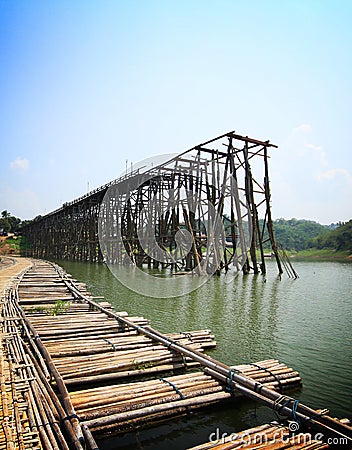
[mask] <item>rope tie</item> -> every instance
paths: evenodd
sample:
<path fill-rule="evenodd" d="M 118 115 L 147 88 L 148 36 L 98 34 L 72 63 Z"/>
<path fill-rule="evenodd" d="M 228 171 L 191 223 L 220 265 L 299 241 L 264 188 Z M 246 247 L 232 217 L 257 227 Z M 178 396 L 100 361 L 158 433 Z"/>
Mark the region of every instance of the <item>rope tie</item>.
<path fill-rule="evenodd" d="M 293 405 L 292 403 L 292 408 L 293 420 L 297 422 L 299 422 L 299 421 L 296 415 L 297 409 L 299 402 L 298 400 L 294 400 Z"/>
<path fill-rule="evenodd" d="M 261 383 L 255 382 L 254 391 L 255 392 L 260 394 L 263 387 L 263 385 Z"/>
<path fill-rule="evenodd" d="M 180 397 L 183 400 L 185 400 L 185 398 L 181 391 L 179 389 L 175 384 L 168 380 L 164 378 L 159 378 L 159 380 L 170 385 Z"/>
<path fill-rule="evenodd" d="M 226 387 L 226 391 L 230 393 L 233 397 L 235 394 L 235 390 L 233 378 L 233 375 L 237 373 L 240 373 L 240 371 L 234 369 L 230 369 L 228 373 L 228 377 L 227 377 L 229 381 L 227 386 Z"/>
<path fill-rule="evenodd" d="M 67 420 L 71 421 L 70 420 L 75 418 L 78 420 L 79 420 L 79 416 L 78 418 L 77 414 L 71 414 L 73 415 L 69 415 L 61 419 L 61 422 L 62 424 Z"/>
<path fill-rule="evenodd" d="M 166 339 L 169 343 L 167 346 L 168 351 L 170 348 L 174 343 L 170 338 L 166 338 Z"/>
<path fill-rule="evenodd" d="M 272 371 L 267 368 L 266 368 L 254 363 L 251 363 L 250 365 L 258 368 L 265 371 L 271 375 L 278 383 L 279 391 L 280 395 L 283 391 L 283 386 L 280 379 L 279 379 L 277 375 L 275 375 Z"/>
<path fill-rule="evenodd" d="M 127 329 L 128 327 L 128 325 L 124 322 L 122 318 L 118 316 L 117 316 L 113 318 L 115 318 L 115 319 L 121 327 L 122 328 Z M 139 325 L 138 328 L 140 328 Z"/>
<path fill-rule="evenodd" d="M 280 413 L 283 408 L 288 405 L 291 400 L 293 400 L 293 399 L 289 397 L 284 395 L 280 395 L 274 402 L 272 408 L 274 411 Z"/>
<path fill-rule="evenodd" d="M 181 334 L 188 338 L 191 342 L 194 342 L 193 338 L 191 333 L 187 332 L 181 332 Z"/>
<path fill-rule="evenodd" d="M 297 415 L 297 411 L 299 403 L 299 400 L 289 397 L 282 395 L 277 398 L 273 404 L 272 408 L 277 416 L 279 423 L 283 423 L 278 414 L 282 411 L 282 409 L 285 407 L 292 401 L 292 421 L 288 421 L 289 427 L 290 432 L 295 433 L 299 429 L 301 422 Z M 315 416 L 309 418 L 305 421 L 311 421 Z M 321 414 L 317 414 L 317 416 L 319 415 Z"/>
<path fill-rule="evenodd" d="M 103 338 L 104 342 L 105 341 L 112 346 L 113 350 L 113 351 L 117 351 L 117 349 L 114 343 L 112 342 L 108 339 Z"/>

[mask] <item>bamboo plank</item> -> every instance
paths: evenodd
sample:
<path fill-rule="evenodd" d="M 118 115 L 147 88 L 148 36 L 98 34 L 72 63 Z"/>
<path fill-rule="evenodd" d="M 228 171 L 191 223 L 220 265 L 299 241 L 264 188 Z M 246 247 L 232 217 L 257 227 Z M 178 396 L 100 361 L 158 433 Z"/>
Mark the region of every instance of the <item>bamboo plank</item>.
<path fill-rule="evenodd" d="M 49 263 L 39 262 L 18 288 L 19 306 L 13 305 L 7 309 L 6 335 L 11 336 L 18 328 L 19 321 L 25 321 L 33 347 L 37 346 L 55 380 L 50 384 L 35 356 L 33 362 L 36 368 L 22 369 L 23 381 L 28 380 L 29 386 L 35 382 L 40 370 L 40 385 L 34 384 L 28 392 L 28 402 L 33 404 L 33 412 L 28 415 L 40 434 L 42 442 L 53 448 L 63 444 L 61 431 L 63 415 L 69 415 L 73 418 L 64 422 L 66 429 L 74 438 L 75 446 L 80 449 L 79 437 L 91 443 L 90 429 L 97 433 L 120 432 L 188 414 L 193 411 L 245 395 L 259 396 L 236 381 L 234 391 L 227 389 L 230 368 L 203 355 L 204 349 L 216 345 L 210 330 L 199 330 L 190 332 L 162 334 L 152 329 L 145 318 L 129 315 L 124 310 L 116 314 L 106 302 L 100 305 L 93 301 L 84 284 L 75 282 L 62 271 Z M 298 387 L 302 384 L 298 373 L 277 360 L 273 359 L 234 366 L 232 376 L 260 386 L 264 393 Z M 64 313 L 53 316 L 35 310 L 36 306 L 52 305 L 59 297 L 64 298 L 70 296 L 69 307 Z M 16 361 L 21 361 L 23 349 L 19 340 L 11 348 Z M 61 393 L 61 403 L 50 399 L 57 387 Z M 200 372 L 199 366 L 204 363 L 213 364 Z M 16 411 L 17 417 L 23 405 L 18 403 Z M 164 378 L 160 379 L 155 376 L 161 372 Z M 47 412 L 48 408 L 54 412 L 52 416 Z M 189 372 L 197 367 L 197 372 Z"/>

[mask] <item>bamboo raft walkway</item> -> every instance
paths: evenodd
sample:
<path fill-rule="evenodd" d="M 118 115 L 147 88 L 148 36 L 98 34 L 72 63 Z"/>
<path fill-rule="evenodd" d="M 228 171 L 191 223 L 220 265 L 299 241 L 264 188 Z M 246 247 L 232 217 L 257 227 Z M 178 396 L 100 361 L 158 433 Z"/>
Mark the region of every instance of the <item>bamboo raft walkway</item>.
<path fill-rule="evenodd" d="M 30 263 L 26 260 L 23 271 L 7 286 L 1 301 L 1 408 L 0 449 L 97 449 L 96 438 L 112 433 L 121 433 L 190 414 L 194 411 L 224 402 L 232 402 L 240 396 L 246 396 L 272 408 L 288 418 L 298 420 L 327 436 L 346 437 L 349 445 L 352 441 L 352 430 L 348 425 L 328 416 L 326 411 L 317 411 L 299 403 L 293 398 L 284 395 L 288 390 L 301 386 L 301 378 L 297 372 L 276 360 L 270 360 L 230 367 L 206 355 L 204 351 L 217 345 L 209 330 L 162 334 L 152 328 L 144 317 L 130 317 L 126 311 L 114 312 L 111 305 L 90 294 L 84 284 L 78 282 L 56 265 L 48 262 L 35 260 Z"/>

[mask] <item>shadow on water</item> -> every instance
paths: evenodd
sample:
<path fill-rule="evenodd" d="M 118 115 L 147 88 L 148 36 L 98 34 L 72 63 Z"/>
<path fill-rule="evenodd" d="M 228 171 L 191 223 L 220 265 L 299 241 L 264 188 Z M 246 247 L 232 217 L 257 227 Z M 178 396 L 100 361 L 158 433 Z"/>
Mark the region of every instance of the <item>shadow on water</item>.
<path fill-rule="evenodd" d="M 228 364 L 238 364 L 254 362 L 265 359 L 276 358 L 298 370 L 302 376 L 304 387 L 302 391 L 294 393 L 295 397 L 316 408 L 329 408 L 335 416 L 345 417 L 351 414 L 352 394 L 348 386 L 352 365 L 350 325 L 352 321 L 350 288 L 352 284 L 352 264 L 332 262 L 296 262 L 295 267 L 300 276 L 299 280 L 278 279 L 274 265 L 269 264 L 268 274 L 265 278 L 259 275 L 239 276 L 230 283 L 225 283 L 223 277 L 212 277 L 205 285 L 183 296 L 172 298 L 154 298 L 141 296 L 124 287 L 104 265 L 75 263 L 65 261 L 59 263 L 76 278 L 87 283 L 89 290 L 95 295 L 102 295 L 114 305 L 116 311 L 127 311 L 131 315 L 143 316 L 149 319 L 153 327 L 164 332 L 188 331 L 207 328 L 213 330 L 218 346 L 209 354 Z M 132 448 L 155 449 L 182 449 L 208 440 L 210 434 L 218 428 L 223 432 L 231 433 L 275 419 L 274 412 L 248 401 L 240 401 L 236 406 L 216 408 L 191 417 L 121 437 L 114 437 L 99 443 L 102 449 L 123 449 Z"/>

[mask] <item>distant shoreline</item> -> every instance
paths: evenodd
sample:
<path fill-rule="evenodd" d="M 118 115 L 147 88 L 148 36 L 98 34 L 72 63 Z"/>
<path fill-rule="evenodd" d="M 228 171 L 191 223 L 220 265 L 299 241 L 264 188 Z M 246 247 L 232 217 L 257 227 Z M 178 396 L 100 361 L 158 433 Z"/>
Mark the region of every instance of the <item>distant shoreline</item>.
<path fill-rule="evenodd" d="M 290 257 L 297 260 L 312 260 L 337 261 L 352 262 L 352 254 L 348 251 L 336 251 L 332 249 L 321 249 L 323 250 L 315 249 L 307 249 L 309 250 L 304 250 L 297 252 L 287 252 Z"/>
<path fill-rule="evenodd" d="M 311 261 L 329 261 L 352 262 L 352 253 L 346 250 L 342 251 L 337 251 L 333 249 L 317 249 L 313 248 L 309 249 L 298 251 L 300 252 L 285 250 L 290 259 L 298 260 Z M 21 242 L 21 237 L 8 236 L 6 237 L 2 237 L 0 241 L 0 257 L 3 256 L 3 257 L 20 256 Z M 272 258 L 274 256 L 272 252 L 269 256 L 269 253 L 267 256 Z"/>

